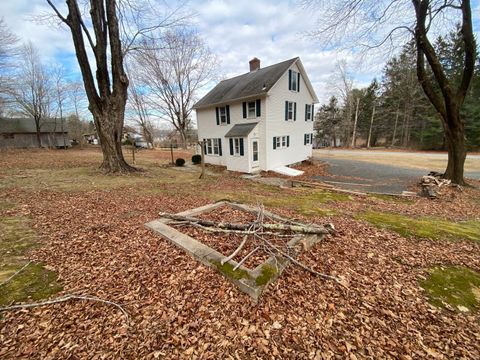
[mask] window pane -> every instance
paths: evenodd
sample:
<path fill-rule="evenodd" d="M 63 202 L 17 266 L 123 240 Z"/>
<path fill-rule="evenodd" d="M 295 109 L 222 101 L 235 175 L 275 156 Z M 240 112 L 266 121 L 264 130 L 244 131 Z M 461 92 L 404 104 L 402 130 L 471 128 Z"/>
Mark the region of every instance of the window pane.
<path fill-rule="evenodd" d="M 255 117 L 256 113 L 255 108 L 255 102 L 248 102 L 248 117 Z"/>
<path fill-rule="evenodd" d="M 282 147 L 285 147 L 286 145 L 286 138 L 284 135 L 282 138 Z"/>

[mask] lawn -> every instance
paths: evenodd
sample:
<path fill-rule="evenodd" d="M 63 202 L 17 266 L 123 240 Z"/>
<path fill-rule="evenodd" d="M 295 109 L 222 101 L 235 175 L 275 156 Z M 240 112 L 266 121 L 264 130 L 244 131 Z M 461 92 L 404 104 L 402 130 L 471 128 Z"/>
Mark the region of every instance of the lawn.
<path fill-rule="evenodd" d="M 77 300 L 24 310 L 0 312 L 0 358 L 163 358 L 306 358 L 313 359 L 336 358 L 480 358 L 480 294 L 480 242 L 478 238 L 480 206 L 478 188 L 450 190 L 438 200 L 418 199 L 406 201 L 388 197 L 358 197 L 311 189 L 274 187 L 243 179 L 236 174 L 212 169 L 206 179 L 198 180 L 198 167 L 177 168 L 169 166 L 170 152 L 158 150 L 144 150 L 136 154 L 137 164 L 143 171 L 127 176 L 104 175 L 98 169 L 102 154 L 95 148 L 63 150 L 3 151 L 0 155 L 0 306 L 52 299 L 68 294 L 91 296 L 121 304 L 128 314 L 128 321 L 116 307 L 98 302 Z M 337 231 L 300 256 L 299 261 L 317 271 L 344 278 L 347 287 L 319 278 L 293 265 L 287 268 L 276 282 L 269 285 L 257 304 L 212 268 L 203 265 L 145 228 L 144 224 L 157 218 L 159 212 L 179 212 L 219 200 L 227 199 L 253 205 L 262 204 L 270 211 L 309 223 L 331 223 Z M 191 154 L 178 150 L 174 155 L 190 161 Z"/>

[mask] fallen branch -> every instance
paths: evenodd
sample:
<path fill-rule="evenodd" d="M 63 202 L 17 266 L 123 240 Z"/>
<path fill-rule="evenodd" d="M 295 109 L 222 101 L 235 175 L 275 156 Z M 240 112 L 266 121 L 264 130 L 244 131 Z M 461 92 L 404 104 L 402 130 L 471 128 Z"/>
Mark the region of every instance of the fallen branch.
<path fill-rule="evenodd" d="M 127 325 L 129 319 L 128 314 L 122 306 L 114 302 L 91 296 L 67 294 L 67 295 L 54 299 L 36 303 L 20 304 L 0 308 L 0 312 L 7 311 L 43 306 L 65 302 L 72 300 L 83 300 L 99 302 L 115 306 L 122 312 L 126 319 Z"/>
<path fill-rule="evenodd" d="M 248 238 L 248 235 L 245 235 L 243 238 L 242 242 L 240 244 L 230 255 L 226 257 L 221 260 L 221 265 L 223 265 L 227 262 L 233 259 L 242 249 L 246 243 Z"/>
<path fill-rule="evenodd" d="M 192 223 L 196 223 L 208 227 L 213 227 L 223 229 L 238 230 L 247 231 L 252 224 L 227 223 L 223 222 L 217 223 L 212 221 L 200 219 L 193 217 L 184 216 L 175 214 L 166 213 L 162 213 L 158 214 L 162 217 L 178 221 L 187 221 Z M 292 225 L 282 224 L 272 224 L 266 223 L 261 225 L 262 227 L 269 230 L 288 231 L 303 233 L 306 234 L 328 234 L 329 232 L 322 227 L 316 226 L 315 227 L 311 226 L 307 227 L 307 226 Z"/>
<path fill-rule="evenodd" d="M 12 275 L 10 277 L 0 284 L 0 286 L 2 286 L 6 284 L 27 267 L 31 264 L 32 261 L 30 261 L 26 264 Z"/>
<path fill-rule="evenodd" d="M 245 261 L 259 249 L 261 248 L 257 247 L 250 252 L 238 263 L 237 264 L 233 269 L 233 271 L 237 270 Z"/>
<path fill-rule="evenodd" d="M 290 238 L 294 236 L 289 234 L 281 234 L 273 232 L 241 230 L 235 230 L 223 229 L 211 227 L 204 226 L 197 223 L 193 223 L 188 221 L 176 221 L 169 224 L 178 225 L 184 225 L 196 227 L 203 230 L 214 233 L 238 234 L 243 235 L 252 235 L 256 234 L 263 235 L 273 235 L 277 237 Z"/>
<path fill-rule="evenodd" d="M 284 252 L 274 245 L 267 240 L 261 237 L 258 237 L 263 241 L 270 247 L 276 251 L 281 255 L 285 257 L 291 261 L 296 265 L 301 267 L 303 269 L 315 275 L 327 280 L 332 280 L 345 287 L 347 287 L 344 281 L 341 279 L 337 277 L 321 273 L 315 270 L 314 270 L 303 264 L 291 256 Z"/>

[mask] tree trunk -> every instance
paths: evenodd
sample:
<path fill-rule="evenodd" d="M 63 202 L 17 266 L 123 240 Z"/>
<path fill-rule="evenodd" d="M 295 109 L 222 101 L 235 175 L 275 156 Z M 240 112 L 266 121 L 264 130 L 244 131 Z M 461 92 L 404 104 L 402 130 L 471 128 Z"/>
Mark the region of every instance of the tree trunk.
<path fill-rule="evenodd" d="M 449 123 L 459 125 L 454 127 L 445 126 L 446 141 L 448 152 L 448 162 L 446 170 L 443 177 L 450 180 L 454 183 L 462 185 L 464 184 L 464 165 L 466 157 L 466 152 L 464 130 L 464 124 L 461 122 L 459 112 L 456 114 L 450 114 L 450 116 L 457 119 L 450 119 Z"/>
<path fill-rule="evenodd" d="M 372 114 L 371 119 L 369 131 L 367 143 L 367 148 L 370 148 L 371 144 L 371 140 L 373 124 L 374 120 L 375 112 L 375 105 L 374 105 L 372 110 Z"/>
<path fill-rule="evenodd" d="M 122 150 L 122 140 L 124 112 L 124 106 L 122 102 L 116 106 L 111 105 L 107 107 L 106 111 L 99 113 L 93 112 L 95 125 L 99 138 L 100 145 L 102 149 L 103 157 L 103 161 L 100 167 L 103 171 L 114 173 L 120 172 L 120 173 L 136 171 L 137 169 L 127 164 L 124 158 Z"/>
<path fill-rule="evenodd" d="M 360 98 L 357 98 L 356 108 L 355 113 L 355 117 L 354 121 L 352 139 L 351 146 L 353 149 L 356 145 L 356 135 L 358 116 L 359 106 Z"/>

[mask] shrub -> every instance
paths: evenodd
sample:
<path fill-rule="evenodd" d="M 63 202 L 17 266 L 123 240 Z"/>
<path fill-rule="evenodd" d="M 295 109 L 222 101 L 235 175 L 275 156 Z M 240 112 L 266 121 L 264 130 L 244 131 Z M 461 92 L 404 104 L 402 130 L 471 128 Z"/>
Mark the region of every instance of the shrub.
<path fill-rule="evenodd" d="M 197 154 L 195 155 L 193 155 L 191 161 L 192 159 L 192 163 L 195 164 L 200 164 L 201 162 L 201 155 Z"/>
<path fill-rule="evenodd" d="M 185 160 L 182 158 L 177 158 L 175 162 L 175 165 L 180 167 L 184 165 L 185 164 Z"/>

